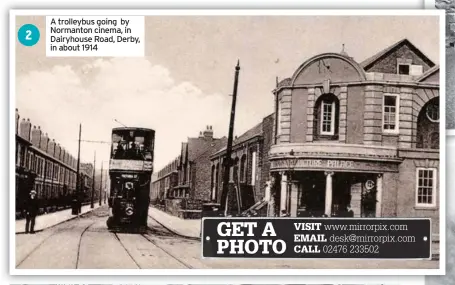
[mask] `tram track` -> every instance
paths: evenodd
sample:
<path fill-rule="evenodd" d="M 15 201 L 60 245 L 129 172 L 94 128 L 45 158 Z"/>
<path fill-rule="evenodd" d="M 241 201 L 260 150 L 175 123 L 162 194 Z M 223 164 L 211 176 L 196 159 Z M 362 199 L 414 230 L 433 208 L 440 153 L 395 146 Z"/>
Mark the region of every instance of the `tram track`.
<path fill-rule="evenodd" d="M 16 268 L 18 268 L 34 254 L 48 241 L 53 237 L 60 234 L 74 230 L 79 225 L 75 224 L 69 224 L 70 226 L 62 228 L 58 228 L 54 232 L 50 233 L 45 237 L 35 246 L 18 262 L 16 264 Z M 91 222 L 88 226 L 84 227 L 84 228 L 80 235 L 78 242 L 78 248 L 76 258 L 76 270 L 78 265 L 79 257 L 79 253 L 82 239 L 83 235 L 95 222 Z"/>
<path fill-rule="evenodd" d="M 29 252 L 25 255 L 25 257 L 18 262 L 16 264 L 16 268 L 20 267 L 25 261 L 41 247 L 46 241 L 50 239 L 53 235 L 48 235 L 48 236 L 44 238 L 41 242 L 39 242 L 37 246 L 36 246 Z M 58 234 L 62 232 L 71 230 L 73 227 L 71 228 L 60 229 L 55 232 L 55 234 Z"/>
<path fill-rule="evenodd" d="M 76 260 L 76 264 L 75 269 L 78 269 L 79 267 L 80 252 L 81 250 L 82 239 L 86 231 L 96 223 L 95 221 L 91 223 L 91 224 L 84 228 L 84 229 L 81 234 L 79 238 L 78 245 Z"/>
<path fill-rule="evenodd" d="M 163 228 L 165 229 L 176 236 L 180 237 L 181 238 L 189 240 L 198 241 L 198 242 L 202 239 L 199 237 L 191 237 L 185 236 L 181 234 L 180 234 L 173 230 L 167 227 L 156 219 L 154 218 L 150 215 L 148 215 L 149 219 L 151 219 Z"/>
<path fill-rule="evenodd" d="M 177 257 L 171 252 L 164 247 L 160 245 L 147 236 L 147 234 L 137 234 L 146 240 L 149 243 L 153 245 L 164 253 L 171 258 L 176 261 L 183 266 L 188 269 L 193 269 L 193 267 L 189 264 L 181 259 Z M 116 238 L 121 246 L 132 260 L 134 262 L 138 269 L 143 269 L 139 263 L 131 252 L 126 246 L 122 240 L 119 236 L 118 233 L 113 233 L 115 238 Z"/>
<path fill-rule="evenodd" d="M 124 256 L 125 263 L 118 260 L 105 263 L 112 268 L 123 268 L 123 263 L 128 268 L 128 259 L 131 268 L 144 269 L 162 267 L 164 263 L 173 268 L 191 269 L 199 268 L 198 261 L 191 257 L 182 255 L 180 250 L 175 250 L 175 244 L 195 243 L 190 239 L 174 232 L 150 217 L 146 232 L 133 234 L 108 231 L 103 222 L 106 217 L 105 212 L 100 213 L 91 213 L 88 219 L 75 219 L 69 223 L 52 227 L 42 232 L 35 238 L 28 239 L 28 249 L 23 251 L 17 259 L 16 268 L 25 268 L 39 266 L 45 266 L 42 268 L 73 268 L 77 269 L 97 267 L 96 261 L 103 252 L 103 246 L 97 245 L 105 239 L 107 246 L 114 246 L 119 254 Z M 49 262 L 44 260 L 44 255 L 52 257 Z M 56 248 L 60 249 L 52 253 Z"/>

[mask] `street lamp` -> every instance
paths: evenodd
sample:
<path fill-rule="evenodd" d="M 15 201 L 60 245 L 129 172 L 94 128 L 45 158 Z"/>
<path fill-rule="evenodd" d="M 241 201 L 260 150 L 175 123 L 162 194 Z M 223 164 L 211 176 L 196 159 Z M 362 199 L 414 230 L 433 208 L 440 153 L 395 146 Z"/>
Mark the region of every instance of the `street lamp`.
<path fill-rule="evenodd" d="M 294 152 L 292 148 L 289 154 L 289 155 L 285 161 L 286 162 L 287 170 L 287 192 L 287 214 L 289 215 L 291 204 L 291 196 L 290 198 L 291 190 L 292 180 L 295 167 L 298 161 L 298 157 L 296 157 Z"/>

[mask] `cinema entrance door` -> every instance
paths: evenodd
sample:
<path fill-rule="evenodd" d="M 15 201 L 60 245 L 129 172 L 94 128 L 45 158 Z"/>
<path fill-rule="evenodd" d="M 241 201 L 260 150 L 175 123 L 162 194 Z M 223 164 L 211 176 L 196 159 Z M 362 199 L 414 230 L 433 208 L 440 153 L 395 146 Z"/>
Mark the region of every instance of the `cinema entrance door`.
<path fill-rule="evenodd" d="M 381 217 L 382 200 L 384 189 L 383 176 L 398 171 L 398 163 L 394 163 L 379 161 L 374 162 L 349 160 L 323 159 L 299 159 L 291 171 L 283 169 L 283 165 L 290 165 L 276 160 L 272 160 L 271 167 L 271 173 L 275 182 L 272 189 L 276 215 L 295 217 Z"/>

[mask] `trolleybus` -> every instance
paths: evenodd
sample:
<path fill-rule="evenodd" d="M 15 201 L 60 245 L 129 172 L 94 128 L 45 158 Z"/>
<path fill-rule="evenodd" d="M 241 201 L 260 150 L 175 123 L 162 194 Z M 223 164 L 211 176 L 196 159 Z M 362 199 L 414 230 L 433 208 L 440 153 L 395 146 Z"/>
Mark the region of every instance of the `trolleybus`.
<path fill-rule="evenodd" d="M 148 210 L 150 199 L 149 195 L 151 178 L 153 172 L 154 150 L 155 131 L 150 129 L 131 127 L 123 127 L 112 129 L 111 153 L 109 167 L 110 190 L 108 203 L 109 207 L 109 217 L 107 221 L 108 229 L 112 231 L 125 231 L 142 232 L 146 231 L 147 227 Z"/>

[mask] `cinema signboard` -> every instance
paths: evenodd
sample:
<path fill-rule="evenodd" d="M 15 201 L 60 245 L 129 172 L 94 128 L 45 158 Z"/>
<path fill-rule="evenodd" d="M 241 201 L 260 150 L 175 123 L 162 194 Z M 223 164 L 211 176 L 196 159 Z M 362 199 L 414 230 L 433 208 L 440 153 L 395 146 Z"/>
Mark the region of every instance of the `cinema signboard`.
<path fill-rule="evenodd" d="M 301 158 L 290 158 L 286 157 L 277 159 L 271 161 L 271 170 L 288 170 L 292 164 L 294 169 L 303 171 L 307 170 L 311 171 L 312 170 L 316 171 L 319 170 L 323 171 L 328 170 L 335 170 L 343 172 L 376 172 L 380 173 L 385 172 L 398 172 L 398 161 L 377 161 L 355 160 L 332 159 L 326 158 L 309 159 Z M 290 159 L 298 160 L 291 163 L 286 160 Z"/>

